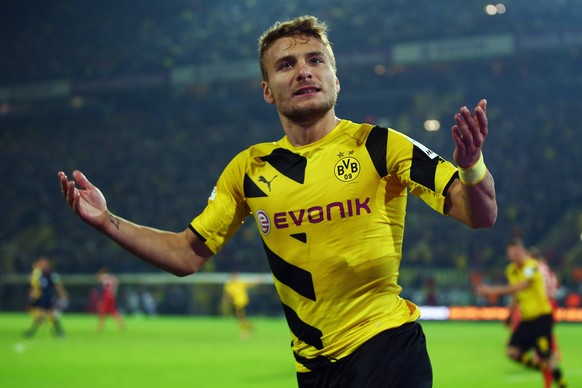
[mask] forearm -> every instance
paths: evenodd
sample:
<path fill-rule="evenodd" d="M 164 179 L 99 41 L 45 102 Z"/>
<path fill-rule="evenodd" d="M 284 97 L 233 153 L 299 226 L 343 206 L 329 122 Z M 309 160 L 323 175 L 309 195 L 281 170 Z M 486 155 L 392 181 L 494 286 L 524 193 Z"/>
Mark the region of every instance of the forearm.
<path fill-rule="evenodd" d="M 462 222 L 468 226 L 474 229 L 484 228 L 492 226 L 495 222 L 497 217 L 497 206 L 493 176 L 487 171 L 485 177 L 478 183 L 474 185 L 469 185 L 463 184 L 460 180 L 456 180 L 451 187 L 450 191 L 447 195 L 449 203 L 448 215 Z"/>
<path fill-rule="evenodd" d="M 526 288 L 530 285 L 530 281 L 528 280 L 516 284 L 494 285 L 482 285 L 478 287 L 478 293 L 485 295 L 498 295 L 502 296 L 507 295 L 513 295 L 518 292 Z"/>
<path fill-rule="evenodd" d="M 464 207 L 464 211 L 466 218 L 466 224 L 472 228 L 476 229 L 489 227 L 493 226 L 496 220 L 498 211 L 493 176 L 487 171 L 484 179 L 479 183 L 473 186 L 468 186 L 460 183 L 462 194 Z"/>
<path fill-rule="evenodd" d="M 136 224 L 120 217 L 109 213 L 109 221 L 99 230 L 126 250 L 142 260 L 163 270 L 179 276 L 185 276 L 196 272 L 213 254 L 188 230 L 178 233 L 165 231 Z"/>
<path fill-rule="evenodd" d="M 107 236 L 129 252 L 143 260 L 166 271 L 179 276 L 185 276 L 196 272 L 213 254 L 197 236 L 188 229 L 178 233 L 164 231 L 139 225 L 114 215 L 108 211 L 105 198 L 99 189 L 92 184 L 80 171 L 76 170 L 72 172 L 74 180 L 69 180 L 64 172 L 59 171 L 58 176 L 62 193 L 68 204 L 82 220 Z"/>
<path fill-rule="evenodd" d="M 493 285 L 491 286 L 487 286 L 487 294 L 499 295 L 500 296 L 511 295 L 515 293 L 515 290 L 509 285 Z"/>

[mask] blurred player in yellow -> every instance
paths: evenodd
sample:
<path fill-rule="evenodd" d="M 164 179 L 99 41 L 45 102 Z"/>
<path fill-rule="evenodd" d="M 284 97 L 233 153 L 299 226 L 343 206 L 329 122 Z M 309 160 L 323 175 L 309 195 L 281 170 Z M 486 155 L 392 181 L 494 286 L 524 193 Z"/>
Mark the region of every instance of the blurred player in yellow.
<path fill-rule="evenodd" d="M 240 327 L 240 338 L 248 338 L 253 325 L 247 320 L 246 309 L 250 301 L 248 289 L 256 285 L 252 283 L 243 281 L 237 273 L 233 272 L 229 280 L 225 283 L 223 293 L 223 300 L 229 305 L 229 309 L 233 308 Z"/>
<path fill-rule="evenodd" d="M 54 335 L 61 337 L 65 334 L 56 310 L 55 290 L 59 298 L 60 307 L 66 306 L 68 299 L 68 295 L 57 273 L 53 271 L 47 258 L 41 256 L 32 266 L 32 272 L 30 278 L 30 286 L 29 293 L 30 309 L 33 316 L 33 322 L 31 327 L 24 333 L 25 337 L 29 338 L 33 337 L 46 318 L 52 323 Z"/>
<path fill-rule="evenodd" d="M 544 379 L 544 387 L 549 388 L 553 381 L 560 387 L 567 387 L 557 360 L 553 355 L 551 347 L 554 320 L 552 315 L 553 309 L 547 294 L 543 276 L 538 261 L 531 256 L 520 239 L 512 239 L 507 246 L 507 256 L 510 262 L 505 271 L 508 281 L 507 285 L 481 285 L 477 287 L 477 293 L 481 295 L 513 295 L 515 304 L 518 308 L 521 319 L 513 332 L 507 348 L 507 354 L 511 359 L 526 365 L 532 356 L 528 352 L 534 348 L 540 359 L 539 366 L 543 373 Z"/>
<path fill-rule="evenodd" d="M 555 313 L 558 307 L 557 296 L 560 286 L 559 280 L 557 275 L 551 268 L 539 248 L 530 246 L 529 251 L 530 256 L 538 261 L 538 266 L 543 278 L 548 298 L 552 307 L 552 312 L 555 320 Z M 553 356 L 559 361 L 560 357 L 559 348 L 556 335 L 552 334 L 551 347 Z M 519 323 L 520 318 L 519 309 L 517 308 L 511 314 L 512 323 L 511 326 L 513 330 L 516 328 Z M 530 362 L 526 357 L 525 364 L 528 366 L 539 369 L 539 360 L 535 358 L 535 354 L 530 358 Z"/>

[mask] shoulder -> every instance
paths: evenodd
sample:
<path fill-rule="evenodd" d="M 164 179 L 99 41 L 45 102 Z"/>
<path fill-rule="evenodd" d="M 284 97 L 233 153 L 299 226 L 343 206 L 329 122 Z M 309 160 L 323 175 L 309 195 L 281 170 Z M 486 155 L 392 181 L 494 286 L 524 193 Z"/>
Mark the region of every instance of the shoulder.
<path fill-rule="evenodd" d="M 527 258 L 524 265 L 526 267 L 533 268 L 537 270 L 538 270 L 540 266 L 538 261 L 532 258 Z"/>
<path fill-rule="evenodd" d="M 390 138 L 390 141 L 401 142 L 403 141 L 410 142 L 409 138 L 401 132 L 392 128 L 365 123 L 355 123 L 344 119 L 340 125 L 341 125 L 343 133 L 356 139 L 362 142 L 371 143 L 376 143 L 380 142 L 386 143 Z"/>
<path fill-rule="evenodd" d="M 413 144 L 421 145 L 401 132 L 395 129 L 378 125 L 374 125 L 365 123 L 355 123 L 344 119 L 341 124 L 341 130 L 343 134 L 351 137 L 361 144 L 365 144 L 366 148 L 372 153 L 383 151 L 390 149 L 404 151 L 412 148 Z"/>
<path fill-rule="evenodd" d="M 284 147 L 281 141 L 275 141 L 269 142 L 258 143 L 251 146 L 242 152 L 241 153 L 247 157 L 253 158 L 268 155 L 274 150 L 277 149 L 284 148 Z"/>
<path fill-rule="evenodd" d="M 265 142 L 252 145 L 245 149 L 241 151 L 233 157 L 229 164 L 246 164 L 259 158 L 271 154 L 274 150 L 278 148 L 283 148 L 278 142 Z"/>

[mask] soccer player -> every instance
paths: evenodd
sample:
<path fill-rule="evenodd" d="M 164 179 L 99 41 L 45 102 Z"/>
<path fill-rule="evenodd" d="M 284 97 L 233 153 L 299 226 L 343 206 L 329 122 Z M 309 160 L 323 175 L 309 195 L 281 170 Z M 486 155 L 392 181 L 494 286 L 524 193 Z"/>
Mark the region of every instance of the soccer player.
<path fill-rule="evenodd" d="M 559 281 L 557 275 L 550 267 L 545 258 L 537 247 L 530 247 L 528 250 L 529 256 L 538 261 L 538 267 L 542 277 L 545 289 L 551 305 L 553 318 L 555 319 L 555 314 L 558 304 L 556 297 L 559 289 Z M 508 319 L 508 325 L 512 331 L 516 330 L 521 319 L 519 307 L 513 298 Z M 526 353 L 522 356 L 521 361 L 525 366 L 535 369 L 540 369 L 540 361 L 534 349 Z M 551 346 L 552 356 L 559 360 L 560 358 L 559 348 L 556 335 L 553 332 L 551 340 Z"/>
<path fill-rule="evenodd" d="M 56 295 L 60 298 L 60 305 L 66 305 L 68 300 L 68 294 L 58 274 L 52 270 L 49 260 L 45 257 L 41 257 L 33 263 L 30 279 L 29 298 L 29 304 L 33 319 L 32 327 L 25 331 L 24 336 L 28 338 L 33 337 L 38 329 L 47 318 L 53 327 L 53 334 L 58 337 L 63 337 L 65 333 L 56 310 Z"/>
<path fill-rule="evenodd" d="M 302 16 L 272 25 L 259 39 L 259 59 L 264 100 L 276 108 L 285 136 L 278 141 L 254 145 L 241 152 L 226 166 L 209 198 L 208 205 L 184 231 L 174 233 L 136 224 L 109 212 L 104 195 L 79 171 L 74 171 L 71 181 L 61 170 L 58 174 L 61 189 L 67 203 L 81 219 L 140 258 L 178 276 L 187 276 L 197 271 L 224 246 L 248 216 L 252 215 L 256 222 L 291 334 L 299 387 L 432 387 L 432 369 L 416 305 L 400 297 L 401 288 L 397 282 L 401 258 L 406 204 L 409 191 L 437 212 L 475 228 L 491 227 L 497 218 L 497 208 L 493 178 L 483 162 L 482 147 L 489 131 L 484 99 L 471 111 L 463 105 L 455 116 L 451 132 L 455 147 L 453 157 L 458 168 L 418 142 L 393 129 L 353 122 L 336 116 L 335 107 L 340 87 L 334 54 L 323 22 L 312 16 Z"/>
<path fill-rule="evenodd" d="M 513 299 L 519 310 L 520 318 L 508 344 L 507 354 L 511 359 L 531 367 L 536 367 L 529 351 L 534 348 L 540 359 L 540 368 L 543 372 L 545 388 L 549 388 L 554 380 L 559 387 L 567 386 L 556 359 L 553 355 L 551 345 L 554 323 L 552 313 L 553 309 L 547 294 L 543 276 L 540 270 L 539 262 L 530 256 L 521 239 L 516 238 L 509 241 L 507 248 L 507 256 L 510 262 L 506 269 L 508 284 L 504 285 L 481 285 L 477 287 L 477 293 L 481 295 L 514 295 Z"/>
<path fill-rule="evenodd" d="M 228 304 L 234 308 L 235 314 L 239 323 L 240 333 L 240 337 L 244 339 L 248 337 L 251 329 L 251 325 L 247 318 L 246 309 L 250 301 L 248 289 L 254 285 L 248 282 L 243 281 L 237 273 L 233 272 L 229 280 L 225 283 L 223 291 L 223 297 Z"/>
<path fill-rule="evenodd" d="M 117 323 L 120 330 L 124 331 L 124 322 L 117 308 L 117 297 L 118 281 L 117 277 L 110 272 L 108 268 L 104 267 L 97 272 L 96 277 L 100 284 L 99 298 L 97 302 L 98 324 L 97 330 L 102 331 L 104 327 L 107 315 L 110 315 Z"/>

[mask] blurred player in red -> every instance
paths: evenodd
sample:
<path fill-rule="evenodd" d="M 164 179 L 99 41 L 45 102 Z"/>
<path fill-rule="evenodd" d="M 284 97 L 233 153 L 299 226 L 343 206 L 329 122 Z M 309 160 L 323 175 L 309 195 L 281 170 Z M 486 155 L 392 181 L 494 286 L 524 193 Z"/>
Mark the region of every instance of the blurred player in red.
<path fill-rule="evenodd" d="M 558 306 L 557 299 L 556 299 L 559 288 L 559 282 L 558 278 L 556 274 L 550 267 L 547 262 L 546 258 L 542 255 L 539 249 L 533 246 L 530 250 L 530 254 L 534 259 L 538 260 L 538 266 L 541 273 L 543 277 L 547 295 L 553 308 L 555 313 Z"/>
<path fill-rule="evenodd" d="M 542 255 L 540 250 L 536 247 L 531 247 L 529 250 L 532 257 L 538 261 L 538 267 L 542 275 L 548 298 L 552 307 L 552 312 L 555 321 L 556 317 L 556 312 L 558 307 L 557 296 L 560 287 L 558 278 L 555 272 L 550 267 L 547 262 L 546 258 Z M 554 357 L 559 360 L 560 358 L 559 349 L 556 336 L 552 335 L 551 345 L 552 353 Z"/>
<path fill-rule="evenodd" d="M 98 331 L 102 331 L 104 327 L 106 316 L 111 315 L 118 325 L 120 330 L 124 330 L 125 326 L 122 318 L 117 309 L 116 296 L 117 295 L 118 281 L 117 277 L 110 273 L 110 271 L 105 267 L 97 271 L 97 278 L 101 285 L 101 289 L 99 295 L 99 299 L 97 303 L 97 311 L 99 319 L 98 324 Z"/>

